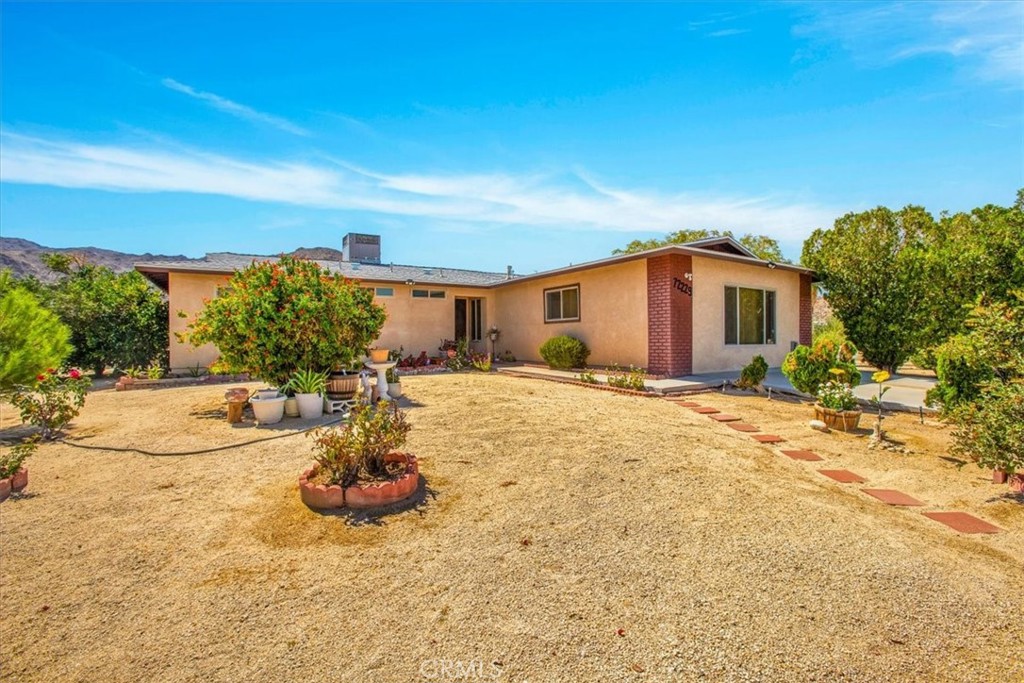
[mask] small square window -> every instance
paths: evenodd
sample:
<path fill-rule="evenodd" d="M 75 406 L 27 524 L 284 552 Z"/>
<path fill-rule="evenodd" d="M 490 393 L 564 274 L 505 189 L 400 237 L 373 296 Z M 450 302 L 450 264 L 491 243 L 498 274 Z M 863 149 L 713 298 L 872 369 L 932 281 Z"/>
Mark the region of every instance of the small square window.
<path fill-rule="evenodd" d="M 725 345 L 760 345 L 776 343 L 776 296 L 774 291 L 758 289 L 728 286 L 725 290 Z"/>

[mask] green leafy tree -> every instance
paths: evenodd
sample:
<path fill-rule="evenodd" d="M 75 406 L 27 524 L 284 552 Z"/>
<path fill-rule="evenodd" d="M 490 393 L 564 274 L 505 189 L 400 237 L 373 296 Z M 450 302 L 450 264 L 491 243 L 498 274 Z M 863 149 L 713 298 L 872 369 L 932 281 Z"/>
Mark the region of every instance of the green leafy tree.
<path fill-rule="evenodd" d="M 168 338 L 168 307 L 163 295 L 136 271 L 118 274 L 106 267 L 88 263 L 78 258 L 62 254 L 47 254 L 42 257 L 48 267 L 60 276 L 54 284 L 44 286 L 42 292 L 45 304 L 70 328 L 73 351 L 70 360 L 72 364 L 91 368 L 98 377 L 109 366 L 123 368 L 147 365 L 154 361 L 162 364 L 166 363 Z"/>
<path fill-rule="evenodd" d="M 919 348 L 929 315 L 926 299 L 930 294 L 926 277 L 926 235 L 935 229 L 935 219 L 921 207 L 908 206 L 898 212 L 882 207 L 860 213 L 850 213 L 836 220 L 832 229 L 816 230 L 804 244 L 802 264 L 817 271 L 834 313 L 842 323 L 848 336 L 861 351 L 867 361 L 878 367 L 894 372 Z"/>
<path fill-rule="evenodd" d="M 181 340 L 196 345 L 212 342 L 219 349 L 222 361 L 230 366 L 245 370 L 274 385 L 283 385 L 298 369 L 307 368 L 319 371 L 346 366 L 377 338 L 386 318 L 386 310 L 373 303 L 373 292 L 338 274 L 331 274 L 312 261 L 283 256 L 277 261 L 255 263 L 234 275 L 221 295 L 209 302 L 189 325 Z"/>
<path fill-rule="evenodd" d="M 18 385 L 28 384 L 47 369 L 59 367 L 72 350 L 69 342 L 70 332 L 54 313 L 44 308 L 34 294 L 20 286 L 6 269 L 0 272 L 0 392 L 7 393 Z"/>
<path fill-rule="evenodd" d="M 1013 290 L 1024 288 L 1024 190 L 1019 190 L 1015 204 L 1010 207 L 987 205 L 965 213 L 943 214 L 932 230 L 925 235 L 927 250 L 924 274 L 930 294 L 921 304 L 928 312 L 921 333 L 922 352 L 915 356 L 915 361 L 927 367 L 935 367 L 934 347 L 964 330 L 964 322 L 980 296 L 991 302 L 1008 301 Z"/>
<path fill-rule="evenodd" d="M 635 240 L 631 242 L 623 249 L 614 249 L 612 254 L 630 254 L 657 248 L 673 244 L 680 244 L 713 237 L 735 237 L 731 231 L 722 231 L 711 229 L 685 229 L 667 234 L 664 239 Z M 736 240 L 761 259 L 784 263 L 789 263 L 782 254 L 780 246 L 776 240 L 764 235 L 746 234 Z"/>

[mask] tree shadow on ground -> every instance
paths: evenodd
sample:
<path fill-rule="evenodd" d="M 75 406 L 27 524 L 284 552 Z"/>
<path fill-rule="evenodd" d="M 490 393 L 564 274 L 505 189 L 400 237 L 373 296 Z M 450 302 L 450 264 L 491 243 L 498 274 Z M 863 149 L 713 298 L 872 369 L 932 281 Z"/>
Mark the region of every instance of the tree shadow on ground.
<path fill-rule="evenodd" d="M 1024 492 L 1007 491 L 999 495 L 989 498 L 985 501 L 986 503 L 1009 502 L 1024 505 Z"/>

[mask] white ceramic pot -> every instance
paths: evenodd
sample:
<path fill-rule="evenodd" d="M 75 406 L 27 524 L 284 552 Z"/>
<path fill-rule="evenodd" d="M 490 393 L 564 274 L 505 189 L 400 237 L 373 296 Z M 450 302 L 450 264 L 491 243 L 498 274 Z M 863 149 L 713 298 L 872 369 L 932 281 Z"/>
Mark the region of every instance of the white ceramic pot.
<path fill-rule="evenodd" d="M 320 417 L 323 413 L 323 397 L 317 393 L 296 393 L 295 398 L 298 404 L 299 412 L 302 419 L 310 419 Z"/>
<path fill-rule="evenodd" d="M 393 382 L 388 384 L 388 393 L 392 398 L 399 399 L 402 395 L 402 387 L 400 382 Z"/>
<path fill-rule="evenodd" d="M 277 423 L 283 418 L 286 396 L 281 395 L 269 398 L 262 398 L 258 395 L 249 398 L 256 420 L 260 425 Z"/>

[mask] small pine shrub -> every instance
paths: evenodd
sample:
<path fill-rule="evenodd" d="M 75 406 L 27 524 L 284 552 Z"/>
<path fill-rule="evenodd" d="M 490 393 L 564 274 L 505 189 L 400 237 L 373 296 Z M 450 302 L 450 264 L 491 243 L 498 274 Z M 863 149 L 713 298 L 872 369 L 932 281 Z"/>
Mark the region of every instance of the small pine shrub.
<path fill-rule="evenodd" d="M 540 354 L 552 369 L 568 369 L 585 367 L 591 350 L 580 340 L 567 335 L 561 335 L 547 340 L 540 348 Z"/>
<path fill-rule="evenodd" d="M 741 370 L 741 376 L 737 384 L 738 387 L 748 389 L 759 387 L 765 379 L 768 368 L 768 364 L 762 355 L 755 355 L 750 363 Z"/>

